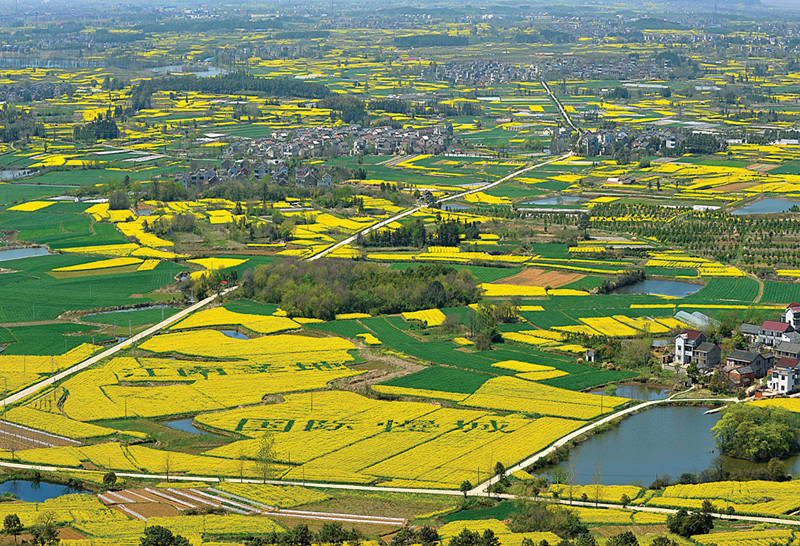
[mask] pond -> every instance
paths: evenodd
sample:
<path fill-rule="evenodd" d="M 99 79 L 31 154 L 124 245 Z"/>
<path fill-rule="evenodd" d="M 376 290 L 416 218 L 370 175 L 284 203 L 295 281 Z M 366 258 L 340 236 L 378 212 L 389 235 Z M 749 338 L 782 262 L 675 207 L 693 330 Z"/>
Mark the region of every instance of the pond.
<path fill-rule="evenodd" d="M 223 334 L 229 337 L 237 339 L 249 340 L 250 338 L 244 334 L 240 332 L 233 330 L 220 330 Z"/>
<path fill-rule="evenodd" d="M 62 495 L 74 493 L 88 493 L 88 491 L 69 487 L 64 485 L 45 482 L 41 481 L 19 480 L 10 480 L 0 484 L 0 493 L 11 493 L 17 496 L 21 500 L 29 502 L 42 502 Z"/>
<path fill-rule="evenodd" d="M 4 170 L 0 171 L 0 180 L 6 181 L 24 177 L 29 176 L 36 171 L 25 169 L 26 170 L 12 169 L 10 170 Z"/>
<path fill-rule="evenodd" d="M 666 389 L 653 387 L 649 387 L 645 385 L 634 384 L 632 385 L 618 385 L 616 390 L 614 396 L 643 401 L 658 400 L 666 399 L 669 395 L 670 391 Z M 594 391 L 594 394 L 603 394 L 602 390 Z"/>
<path fill-rule="evenodd" d="M 152 305 L 127 308 L 108 311 L 101 311 L 97 312 L 89 313 L 85 315 L 86 317 L 95 316 L 106 315 L 118 313 L 124 313 L 142 311 L 157 309 L 165 309 L 169 308 L 169 305 L 161 304 Z"/>
<path fill-rule="evenodd" d="M 193 74 L 198 77 L 212 77 L 228 73 L 229 72 L 225 69 L 214 67 L 208 67 L 207 69 L 200 71 L 192 71 L 190 70 L 184 71 L 182 65 L 171 65 L 167 66 L 157 67 L 150 69 L 152 72 L 159 73 L 174 73 Z"/>
<path fill-rule="evenodd" d="M 207 435 L 211 436 L 213 434 L 199 429 L 195 427 L 192 423 L 193 419 L 189 418 L 187 419 L 182 419 L 171 421 L 162 422 L 164 425 L 172 429 L 198 435 Z"/>
<path fill-rule="evenodd" d="M 49 251 L 44 247 L 30 247 L 28 248 L 23 248 L 4 250 L 0 250 L 0 262 L 38 256 L 50 255 Z"/>
<path fill-rule="evenodd" d="M 700 290 L 704 286 L 687 282 L 668 280 L 645 280 L 630 285 L 618 288 L 613 292 L 616 294 L 641 294 L 656 295 L 676 297 L 682 297 L 690 295 Z"/>
<path fill-rule="evenodd" d="M 20 57 L 2 57 L 0 60 L 0 68 L 46 68 L 51 69 L 56 68 L 60 69 L 75 68 L 100 68 L 105 66 L 105 62 L 94 60 L 62 59 L 47 59 Z"/>
<path fill-rule="evenodd" d="M 557 196 L 548 198 L 530 201 L 523 204 L 530 205 L 548 206 L 557 205 L 572 205 L 587 202 L 587 199 L 575 196 Z"/>
<path fill-rule="evenodd" d="M 446 211 L 456 212 L 461 211 L 470 210 L 470 207 L 464 205 L 458 204 L 453 204 L 449 203 L 442 206 L 442 209 Z"/>
<path fill-rule="evenodd" d="M 627 485 L 637 481 L 647 488 L 657 477 L 668 474 L 674 479 L 686 472 L 698 473 L 713 466 L 718 457 L 725 468 L 731 470 L 756 464 L 719 455 L 711 430 L 720 418 L 720 413 L 705 415 L 709 408 L 682 406 L 665 406 L 650 409 L 622 421 L 618 427 L 592 437 L 574 448 L 567 459 L 559 464 L 561 468 L 568 469 L 570 461 L 574 461 L 576 472 L 576 483 L 584 485 L 591 484 L 598 468 L 603 483 L 610 485 Z M 787 471 L 791 473 L 800 472 L 800 457 L 796 456 L 785 461 Z M 545 469 L 539 474 L 547 474 Z"/>
<path fill-rule="evenodd" d="M 790 208 L 796 205 L 800 206 L 800 202 L 783 199 L 773 198 L 767 198 L 756 202 L 737 210 L 733 211 L 732 215 L 766 214 L 770 214 L 788 212 Z"/>

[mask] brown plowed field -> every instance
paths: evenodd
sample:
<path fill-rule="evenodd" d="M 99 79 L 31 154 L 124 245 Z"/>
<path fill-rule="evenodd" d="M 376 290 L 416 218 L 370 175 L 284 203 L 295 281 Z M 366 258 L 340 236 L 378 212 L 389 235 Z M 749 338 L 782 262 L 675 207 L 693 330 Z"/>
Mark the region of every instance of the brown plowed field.
<path fill-rule="evenodd" d="M 535 268 L 527 268 L 515 275 L 502 279 L 496 282 L 503 284 L 509 284 L 521 286 L 536 286 L 557 288 L 581 279 L 586 276 L 578 273 L 571 273 L 559 271 L 553 271 Z"/>
<path fill-rule="evenodd" d="M 71 446 L 80 445 L 80 442 L 73 440 L 52 435 L 26 427 L 22 427 L 6 421 L 0 421 L 0 448 L 14 450 L 19 450 L 37 448 L 43 448 L 61 446 Z"/>

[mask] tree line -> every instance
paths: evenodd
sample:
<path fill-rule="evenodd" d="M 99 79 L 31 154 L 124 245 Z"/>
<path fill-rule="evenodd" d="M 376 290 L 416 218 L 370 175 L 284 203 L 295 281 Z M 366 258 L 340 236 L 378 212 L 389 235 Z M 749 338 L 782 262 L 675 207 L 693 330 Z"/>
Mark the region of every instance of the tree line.
<path fill-rule="evenodd" d="M 73 137 L 75 141 L 93 143 L 99 140 L 107 140 L 119 138 L 120 131 L 115 121 L 109 117 L 105 118 L 101 117 L 85 124 L 77 125 L 73 127 Z"/>
<path fill-rule="evenodd" d="M 424 222 L 417 217 L 412 223 L 402 225 L 394 230 L 375 230 L 370 232 L 364 237 L 359 236 L 358 241 L 359 246 L 374 247 L 410 247 L 421 248 L 429 244 L 433 244 L 441 246 L 455 247 L 460 244 L 462 233 L 466 239 L 476 239 L 479 234 L 480 222 L 467 222 L 461 223 L 458 219 L 439 222 L 433 232 L 429 232 Z"/>
<path fill-rule="evenodd" d="M 157 91 L 191 91 L 203 93 L 222 94 L 257 93 L 277 97 L 295 97 L 313 99 L 321 99 L 330 95 L 330 90 L 326 85 L 314 82 L 310 82 L 286 77 L 272 78 L 263 78 L 241 71 L 237 71 L 210 77 L 201 77 L 191 74 L 166 77 L 143 81 L 132 89 L 130 102 L 132 110 L 136 111 L 150 107 L 152 94 Z"/>
<path fill-rule="evenodd" d="M 464 306 L 480 300 L 480 290 L 473 275 L 467 270 L 458 271 L 452 267 L 435 264 L 428 264 L 402 271 L 392 270 L 374 263 L 327 259 L 308 262 L 276 262 L 245 271 L 241 284 L 244 297 L 279 305 L 288 315 L 333 320 L 338 313 L 392 314 L 423 309 Z"/>
<path fill-rule="evenodd" d="M 394 37 L 394 44 L 398 47 L 423 47 L 446 46 L 450 47 L 457 46 L 464 46 L 469 45 L 469 38 L 466 36 L 455 36 L 447 34 L 434 33 L 432 34 L 424 34 L 405 36 L 400 36 Z"/>

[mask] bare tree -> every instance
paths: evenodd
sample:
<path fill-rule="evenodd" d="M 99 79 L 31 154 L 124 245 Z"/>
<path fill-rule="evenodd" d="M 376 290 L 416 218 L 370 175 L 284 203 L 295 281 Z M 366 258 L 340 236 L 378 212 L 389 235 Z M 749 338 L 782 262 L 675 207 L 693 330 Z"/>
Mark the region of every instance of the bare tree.
<path fill-rule="evenodd" d="M 171 454 L 168 450 L 165 454 L 165 458 L 164 463 L 166 478 L 168 482 L 170 480 L 171 460 Z"/>
<path fill-rule="evenodd" d="M 603 473 L 602 461 L 598 460 L 595 466 L 595 469 L 593 475 L 593 482 L 595 497 L 595 502 L 597 508 L 598 507 L 600 494 L 602 489 Z"/>
<path fill-rule="evenodd" d="M 259 442 L 259 448 L 256 457 L 256 461 L 264 483 L 271 474 L 272 466 L 275 459 L 274 439 L 271 433 L 265 432 Z"/>
<path fill-rule="evenodd" d="M 567 469 L 566 478 L 568 483 L 569 491 L 569 502 L 571 506 L 573 499 L 573 490 L 577 473 L 577 464 L 574 456 L 571 456 L 567 465 Z"/>

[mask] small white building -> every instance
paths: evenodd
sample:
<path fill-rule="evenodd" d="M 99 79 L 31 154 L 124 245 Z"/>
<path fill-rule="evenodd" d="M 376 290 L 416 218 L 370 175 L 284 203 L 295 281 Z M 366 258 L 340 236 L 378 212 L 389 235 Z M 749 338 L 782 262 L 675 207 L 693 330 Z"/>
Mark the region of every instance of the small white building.
<path fill-rule="evenodd" d="M 786 308 L 784 313 L 781 318 L 782 322 L 789 323 L 796 331 L 798 328 L 798 322 L 800 322 L 800 303 L 793 302 L 789 304 Z"/>
<path fill-rule="evenodd" d="M 782 358 L 778 360 L 770 371 L 767 382 L 767 387 L 771 390 L 775 391 L 780 394 L 791 394 L 800 388 L 800 360 L 792 358 Z"/>

